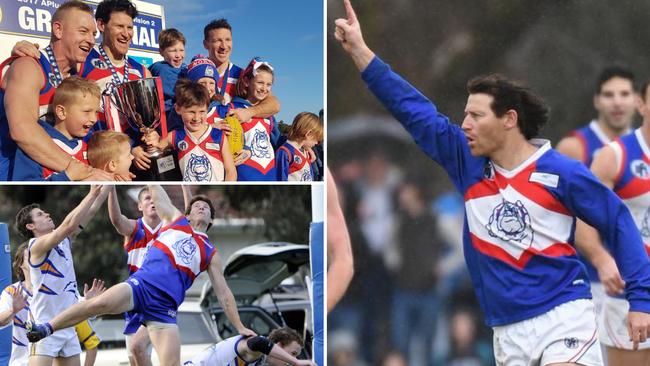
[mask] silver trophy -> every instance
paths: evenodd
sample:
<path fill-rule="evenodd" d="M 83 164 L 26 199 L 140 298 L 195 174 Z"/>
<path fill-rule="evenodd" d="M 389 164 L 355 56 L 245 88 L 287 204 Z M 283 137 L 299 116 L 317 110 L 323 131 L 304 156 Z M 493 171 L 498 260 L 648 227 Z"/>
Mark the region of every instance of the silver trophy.
<path fill-rule="evenodd" d="M 119 114 L 119 118 L 127 121 L 131 128 L 145 134 L 159 126 L 164 115 L 164 106 L 162 82 L 159 77 L 135 80 L 119 84 L 110 83 L 105 92 L 105 112 L 108 117 L 110 113 L 110 108 L 114 108 Z M 172 150 L 161 151 L 157 146 L 148 146 L 144 149 L 150 155 L 151 167 L 148 171 L 136 171 L 137 179 L 142 180 L 167 181 L 178 181 L 183 180 L 176 159 Z M 123 130 L 121 121 L 109 123 L 109 128 Z M 167 128 L 163 124 L 163 129 Z"/>
<path fill-rule="evenodd" d="M 121 116 L 125 118 L 133 129 L 145 134 L 156 128 L 160 124 L 163 107 L 160 102 L 163 95 L 162 85 L 157 78 L 145 78 L 118 84 L 110 83 L 106 89 L 111 98 L 111 105 L 114 106 Z M 161 155 L 161 150 L 154 146 L 147 146 L 146 150 L 149 155 L 153 157 Z"/>

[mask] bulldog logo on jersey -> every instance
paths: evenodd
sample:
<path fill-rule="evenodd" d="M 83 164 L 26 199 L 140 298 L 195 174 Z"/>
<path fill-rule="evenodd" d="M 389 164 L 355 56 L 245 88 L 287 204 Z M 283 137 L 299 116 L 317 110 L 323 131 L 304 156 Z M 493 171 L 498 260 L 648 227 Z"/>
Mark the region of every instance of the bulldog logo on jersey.
<path fill-rule="evenodd" d="M 185 169 L 184 180 L 187 181 L 209 181 L 212 175 L 211 165 L 207 156 L 201 155 L 197 155 L 190 153 L 191 155 Z"/>
<path fill-rule="evenodd" d="M 268 140 L 264 131 L 256 130 L 253 139 L 251 146 L 251 152 L 253 157 L 264 158 L 272 158 L 272 150 L 269 145 Z"/>
<path fill-rule="evenodd" d="M 304 171 L 301 177 L 301 181 L 312 181 L 312 177 L 310 172 L 308 171 Z"/>
<path fill-rule="evenodd" d="M 299 156 L 295 156 L 294 158 L 295 162 L 299 165 L 302 164 L 302 158 Z"/>
<path fill-rule="evenodd" d="M 182 262 L 188 265 L 191 263 L 193 257 L 196 252 L 196 247 L 193 243 L 191 237 L 187 237 L 174 243 L 171 247 L 175 250 L 176 257 L 180 258 Z"/>
<path fill-rule="evenodd" d="M 494 208 L 486 228 L 490 236 L 509 242 L 513 241 L 521 243 L 524 247 L 528 247 L 532 244 L 534 236 L 531 226 L 531 221 L 529 213 L 521 201 L 514 203 L 505 200 Z"/>
<path fill-rule="evenodd" d="M 104 69 L 102 70 L 108 69 L 108 65 L 102 60 L 98 58 L 95 58 L 90 61 L 94 68 L 100 69 Z"/>
<path fill-rule="evenodd" d="M 637 177 L 643 179 L 649 179 L 650 177 L 650 168 L 646 162 L 642 160 L 633 160 L 630 164 L 630 169 L 632 173 L 633 174 Z"/>

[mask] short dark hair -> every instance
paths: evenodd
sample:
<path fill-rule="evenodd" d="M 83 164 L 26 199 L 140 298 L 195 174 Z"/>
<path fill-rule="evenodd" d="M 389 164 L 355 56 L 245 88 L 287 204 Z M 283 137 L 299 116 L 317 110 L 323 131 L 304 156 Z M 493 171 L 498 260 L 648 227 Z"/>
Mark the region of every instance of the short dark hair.
<path fill-rule="evenodd" d="M 136 7 L 131 1 L 127 0 L 105 0 L 98 4 L 95 14 L 95 20 L 101 20 L 105 23 L 108 23 L 113 12 L 125 12 L 133 19 L 138 16 L 138 12 Z"/>
<path fill-rule="evenodd" d="M 645 102 L 645 99 L 647 95 L 648 95 L 647 90 L 650 85 L 650 79 L 649 79 L 645 81 L 645 82 L 642 86 L 639 92 L 640 95 L 643 102 Z"/>
<path fill-rule="evenodd" d="M 24 253 L 28 246 L 28 241 L 22 243 L 17 247 L 13 257 L 12 268 L 16 277 L 17 277 L 19 281 L 24 281 L 25 279 L 24 275 L 21 268 L 23 262 L 25 258 Z"/>
<path fill-rule="evenodd" d="M 215 215 L 215 209 L 210 199 L 207 197 L 203 195 L 195 195 L 191 200 L 187 206 L 185 211 L 185 215 L 189 215 L 192 206 L 195 202 L 200 201 L 207 203 L 210 209 L 211 217 L 212 221 L 214 219 Z M 208 227 L 208 229 L 211 225 L 211 222 Z"/>
<path fill-rule="evenodd" d="M 175 96 L 176 100 L 175 104 L 181 107 L 190 107 L 199 105 L 208 107 L 211 101 L 208 89 L 200 84 L 189 79 L 183 78 L 178 80 L 175 86 Z"/>
<path fill-rule="evenodd" d="M 287 327 L 282 328 L 275 329 L 269 334 L 268 338 L 274 343 L 279 344 L 285 346 L 289 344 L 294 341 L 298 343 L 302 348 L 304 345 L 302 338 L 299 333 L 295 330 Z"/>
<path fill-rule="evenodd" d="M 530 88 L 523 86 L 499 74 L 491 74 L 493 75 L 480 76 L 469 81 L 467 85 L 467 90 L 469 94 L 479 94 L 479 93 L 491 95 L 494 99 L 490 107 L 497 117 L 502 117 L 508 110 L 515 110 L 517 113 L 517 123 L 520 131 L 527 140 L 537 136 L 541 128 L 548 120 L 549 109 L 541 98 L 530 90 Z"/>
<path fill-rule="evenodd" d="M 28 239 L 29 239 L 35 236 L 32 231 L 26 228 L 26 225 L 33 223 L 31 212 L 35 209 L 40 208 L 39 204 L 33 203 L 20 209 L 17 214 L 15 220 L 15 229 L 23 236 Z"/>
<path fill-rule="evenodd" d="M 204 29 L 204 40 L 207 40 L 209 37 L 209 33 L 213 30 L 222 28 L 227 29 L 232 33 L 232 28 L 231 26 L 225 18 L 221 18 L 212 21 L 205 26 Z"/>
<path fill-rule="evenodd" d="M 635 76 L 633 72 L 625 66 L 617 65 L 612 65 L 602 70 L 598 78 L 596 87 L 595 94 L 600 94 L 602 90 L 602 87 L 605 83 L 614 78 L 617 77 L 629 80 L 631 82 L 633 91 L 635 88 Z"/>

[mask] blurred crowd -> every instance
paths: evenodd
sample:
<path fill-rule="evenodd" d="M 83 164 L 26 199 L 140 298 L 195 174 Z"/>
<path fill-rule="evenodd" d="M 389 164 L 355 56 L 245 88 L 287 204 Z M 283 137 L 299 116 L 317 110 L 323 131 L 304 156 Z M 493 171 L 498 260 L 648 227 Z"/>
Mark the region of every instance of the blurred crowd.
<path fill-rule="evenodd" d="M 382 152 L 374 152 L 367 160 L 353 159 L 333 168 L 353 246 L 355 262 L 355 276 L 346 296 L 328 317 L 328 364 L 335 366 L 383 365 L 388 366 L 424 365 L 428 366 L 441 365 L 468 366 L 494 364 L 491 345 L 491 331 L 484 325 L 465 265 L 462 252 L 463 198 L 454 191 L 435 194 L 425 177 L 390 162 Z"/>

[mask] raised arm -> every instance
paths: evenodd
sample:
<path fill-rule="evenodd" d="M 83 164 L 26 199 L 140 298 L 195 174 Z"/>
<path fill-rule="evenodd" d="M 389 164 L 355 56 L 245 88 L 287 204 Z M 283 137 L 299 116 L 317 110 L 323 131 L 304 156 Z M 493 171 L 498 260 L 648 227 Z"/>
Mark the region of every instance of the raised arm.
<path fill-rule="evenodd" d="M 350 56 L 361 73 L 362 78 L 369 89 L 381 103 L 403 126 L 410 134 L 420 149 L 445 169 L 457 189 L 464 191 L 465 185 L 464 181 L 468 171 L 480 171 L 485 166 L 485 159 L 471 156 L 465 135 L 458 125 L 450 123 L 448 117 L 438 111 L 435 105 L 418 90 L 397 74 L 368 48 L 363 39 L 359 22 L 349 0 L 343 0 L 346 9 L 347 19 L 336 19 L 335 37 Z"/>
<path fill-rule="evenodd" d="M 165 191 L 161 186 L 157 185 L 151 185 L 149 187 L 156 210 L 160 218 L 164 225 L 168 224 L 172 222 L 182 215 L 182 214 L 172 203 L 169 197 Z"/>
<path fill-rule="evenodd" d="M 189 185 L 183 185 L 181 186 L 182 190 L 184 203 L 184 209 L 187 211 L 190 207 L 190 203 L 193 196 L 191 190 L 191 186 Z"/>
<path fill-rule="evenodd" d="M 345 220 L 339 201 L 337 189 L 334 180 L 328 168 L 327 170 L 327 243 L 328 259 L 327 282 L 327 312 L 331 311 L 344 295 L 352 279 L 354 272 L 353 258 L 350 239 Z"/>
<path fill-rule="evenodd" d="M 86 225 L 94 216 L 105 201 L 110 191 L 114 186 L 112 185 L 105 184 L 101 186 L 99 195 L 95 199 L 88 210 L 87 210 L 86 214 L 80 217 L 77 227 L 72 235 L 73 237 L 80 233 Z"/>
<path fill-rule="evenodd" d="M 218 299 L 219 303 L 228 319 L 235 327 L 241 335 L 248 336 L 252 336 L 256 335 L 253 331 L 245 327 L 242 323 L 239 316 L 237 307 L 234 296 L 227 283 L 223 275 L 221 262 L 219 257 L 219 253 L 215 253 L 213 256 L 209 265 L 208 272 L 213 288 Z"/>
<path fill-rule="evenodd" d="M 349 0 L 344 0 L 344 4 L 347 19 L 335 19 L 335 39 L 339 41 L 344 50 L 349 54 L 359 71 L 363 72 L 375 56 L 374 52 L 367 46 L 363 38 L 360 26 L 353 8 Z"/>
<path fill-rule="evenodd" d="M 45 256 L 47 252 L 59 244 L 62 240 L 71 235 L 77 230 L 82 218 L 88 214 L 90 208 L 100 194 L 100 186 L 92 186 L 89 192 L 80 203 L 68 214 L 60 225 L 50 233 L 37 238 L 30 247 L 30 261 L 32 264 L 41 262 Z"/>
<path fill-rule="evenodd" d="M 109 217 L 111 222 L 119 234 L 125 237 L 129 237 L 133 232 L 136 225 L 136 220 L 130 219 L 123 215 L 121 211 L 117 194 L 115 187 L 116 186 L 112 186 L 109 193 L 108 206 Z"/>

